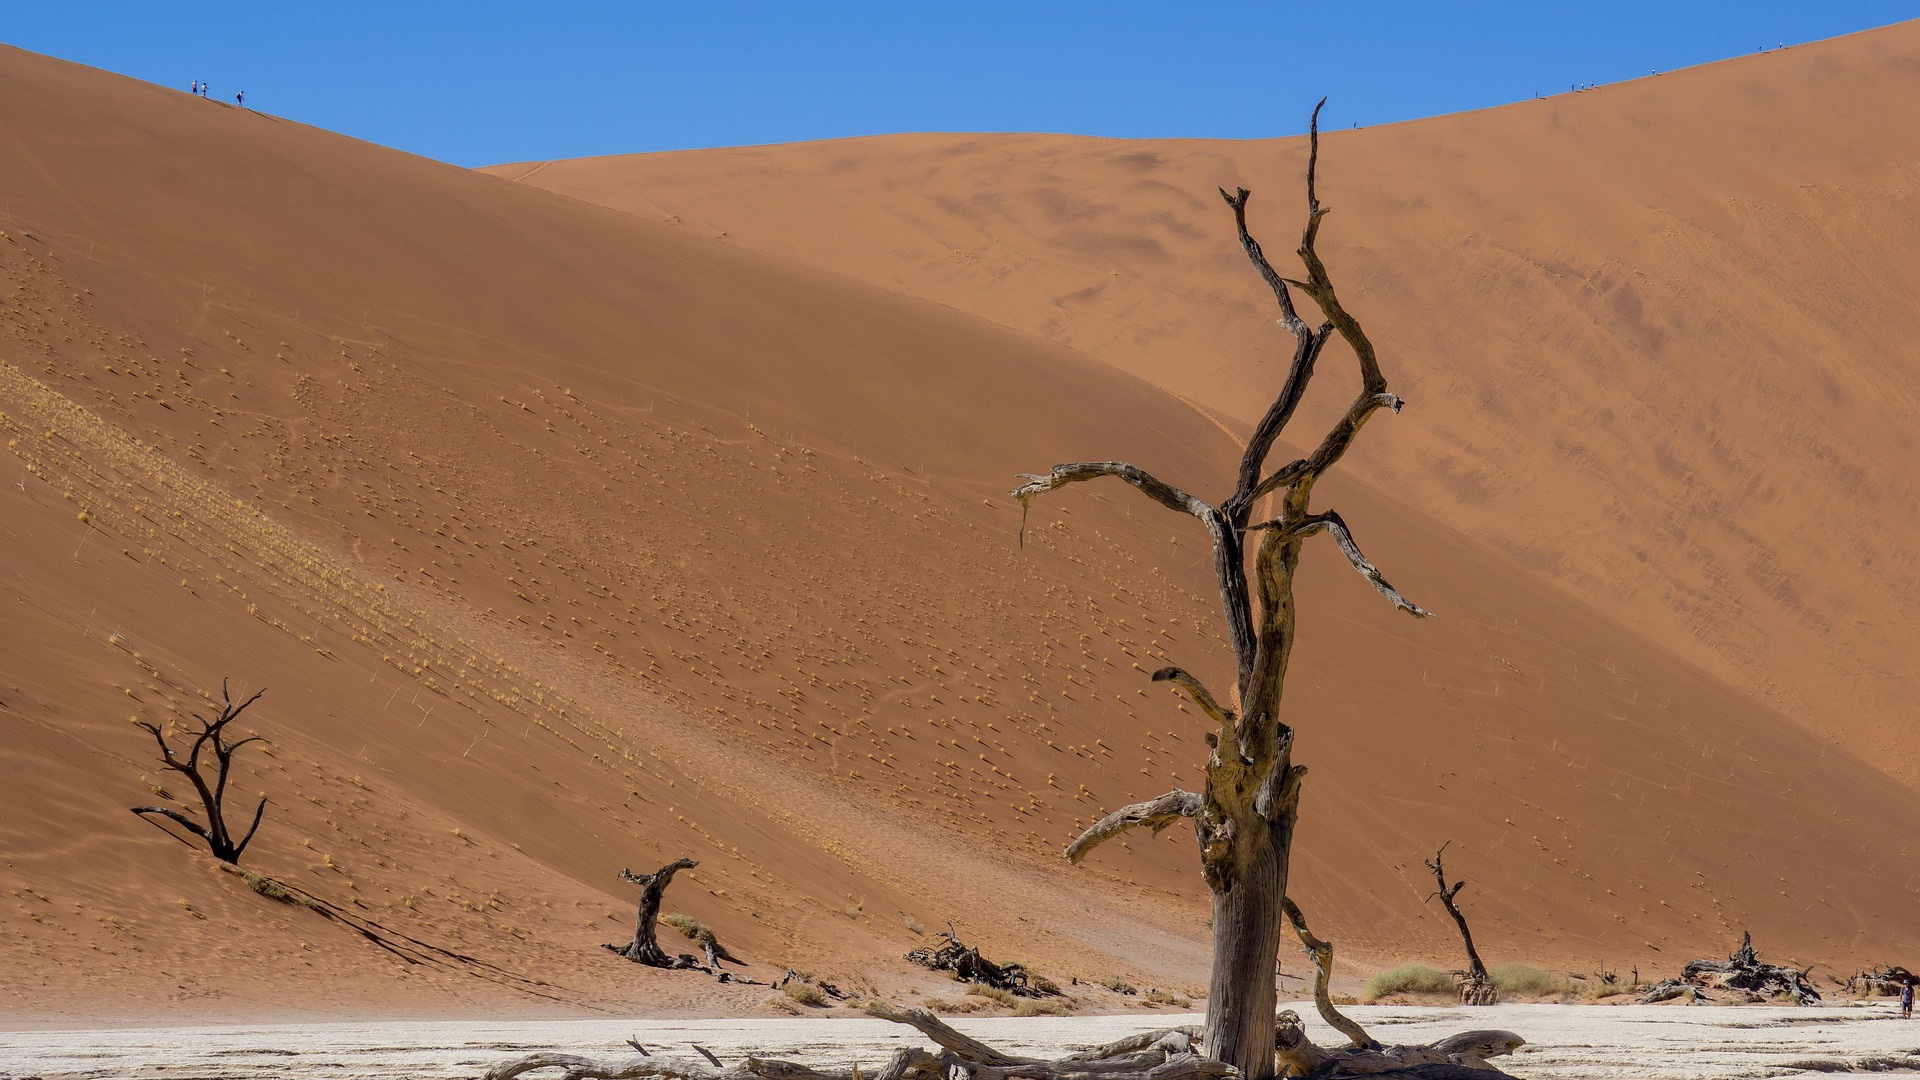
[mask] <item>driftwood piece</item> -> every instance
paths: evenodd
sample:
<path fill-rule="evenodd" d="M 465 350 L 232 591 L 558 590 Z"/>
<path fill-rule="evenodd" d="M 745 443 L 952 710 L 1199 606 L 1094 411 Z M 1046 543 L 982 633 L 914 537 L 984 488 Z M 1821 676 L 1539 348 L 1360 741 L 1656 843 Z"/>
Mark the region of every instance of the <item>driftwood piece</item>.
<path fill-rule="evenodd" d="M 712 1064 L 656 1055 L 604 1061 L 572 1054 L 540 1052 L 504 1063 L 484 1073 L 485 1080 L 508 1080 L 541 1069 L 562 1069 L 562 1080 L 954 1080 L 1221 1080 L 1240 1077 L 1238 1069 L 1200 1054 L 1203 1028 L 1185 1027 L 1144 1033 L 1054 1060 L 1009 1055 L 964 1034 L 929 1012 L 874 1003 L 867 1007 L 871 1016 L 913 1027 L 938 1047 L 938 1052 L 909 1048 L 898 1049 L 877 1074 L 859 1068 L 818 1068 L 753 1056 L 724 1068 L 712 1054 L 697 1046 Z M 1287 1011 L 1276 1018 L 1276 1034 L 1286 1075 L 1331 1080 L 1348 1077 L 1417 1078 L 1424 1080 L 1499 1080 L 1506 1075 L 1486 1064 L 1486 1060 L 1523 1044 L 1521 1037 L 1505 1031 L 1468 1031 L 1426 1046 L 1353 1048 L 1328 1052 L 1306 1040 L 1297 1015 Z"/>
<path fill-rule="evenodd" d="M 187 777 L 200 798 L 206 820 L 204 825 L 176 810 L 162 806 L 139 806 L 130 811 L 143 817 L 151 815 L 171 820 L 206 843 L 211 854 L 222 862 L 235 866 L 260 826 L 268 800 L 263 793 L 247 830 L 236 840 L 226 819 L 225 797 L 234 753 L 246 744 L 265 740 L 256 735 L 228 742 L 227 727 L 264 694 L 264 688 L 236 705 L 229 696 L 227 680 L 223 680 L 221 710 L 212 721 L 193 713 L 193 718 L 201 723 L 201 730 L 193 733 L 184 758 L 176 755 L 165 733 L 155 724 L 135 719 L 134 724 L 150 733 L 158 745 L 164 767 Z M 205 762 L 202 754 L 211 749 L 213 762 Z M 210 778 L 201 771 L 210 764 L 214 772 Z"/>
<path fill-rule="evenodd" d="M 1459 1000 L 1462 1005 L 1492 1005 L 1498 1002 L 1498 992 L 1474 945 L 1466 918 L 1455 900 L 1467 883 L 1461 879 L 1449 886 L 1443 866 L 1443 854 L 1448 842 L 1443 842 L 1433 858 L 1425 863 L 1435 877 L 1437 890 L 1429 899 L 1438 898 L 1454 922 L 1461 937 L 1468 964 L 1466 970 L 1453 972 L 1459 983 Z"/>
<path fill-rule="evenodd" d="M 699 968 L 700 964 L 690 954 L 671 957 L 662 950 L 657 942 L 656 925 L 664 892 L 677 872 L 697 867 L 697 861 L 683 857 L 648 875 L 636 875 L 626 867 L 618 874 L 623 881 L 640 885 L 642 889 L 637 906 L 636 926 L 634 940 L 623 945 L 606 944 L 604 948 L 636 962 L 659 968 Z"/>
<path fill-rule="evenodd" d="M 1702 991 L 1718 990 L 1747 1001 L 1771 1000 L 1789 998 L 1801 1006 L 1818 1002 L 1822 997 L 1806 979 L 1810 970 L 1762 963 L 1751 945 L 1751 934 L 1744 932 L 1741 946 L 1725 960 L 1697 959 L 1686 964 L 1678 977 L 1658 983 L 1640 998 L 1641 1004 L 1654 1003 L 1685 996 L 1691 1001 L 1710 1000 Z"/>
<path fill-rule="evenodd" d="M 1023 965 L 1016 963 L 999 964 L 983 958 L 978 949 L 966 945 L 959 940 L 950 922 L 942 943 L 934 947 L 917 949 L 906 954 L 906 960 L 932 970 L 949 971 L 960 981 L 977 983 L 1023 996 L 1039 997 L 1048 995 L 1033 986 L 1031 978 Z"/>

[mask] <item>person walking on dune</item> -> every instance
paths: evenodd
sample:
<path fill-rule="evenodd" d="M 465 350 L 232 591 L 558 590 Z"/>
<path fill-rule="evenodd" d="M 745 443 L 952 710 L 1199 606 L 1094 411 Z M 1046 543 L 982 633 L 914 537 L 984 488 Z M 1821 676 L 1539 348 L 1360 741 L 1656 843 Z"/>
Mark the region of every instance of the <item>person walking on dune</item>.
<path fill-rule="evenodd" d="M 1903 1019 L 1912 1019 L 1915 991 L 1914 983 L 1910 980 L 1902 984 L 1900 1000 L 1901 1015 Z"/>
<path fill-rule="evenodd" d="M 190 94 L 198 97 L 200 85 L 196 79 L 192 84 L 190 91 Z"/>
<path fill-rule="evenodd" d="M 236 104 L 243 107 L 244 105 L 244 91 L 242 90 L 236 94 Z"/>

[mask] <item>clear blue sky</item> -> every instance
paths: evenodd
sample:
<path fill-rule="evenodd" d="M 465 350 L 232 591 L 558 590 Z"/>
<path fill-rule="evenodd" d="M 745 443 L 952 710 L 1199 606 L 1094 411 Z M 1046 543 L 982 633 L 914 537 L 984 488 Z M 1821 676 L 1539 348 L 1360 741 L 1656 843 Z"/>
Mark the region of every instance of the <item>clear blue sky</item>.
<path fill-rule="evenodd" d="M 1030 2 L 599 3 L 571 0 L 542 3 L 332 3 L 7 0 L 0 4 L 0 41 L 181 89 L 204 77 L 223 98 L 245 89 L 248 106 L 459 165 L 915 131 L 1047 131 L 1113 136 L 1262 137 L 1300 132 L 1313 100 L 1329 94 L 1328 126 L 1365 125 L 1501 104 L 1590 82 L 1605 83 L 1889 24 L 1916 15 L 1914 4 L 1863 0 L 1408 2 L 1231 3 L 1034 0 Z"/>

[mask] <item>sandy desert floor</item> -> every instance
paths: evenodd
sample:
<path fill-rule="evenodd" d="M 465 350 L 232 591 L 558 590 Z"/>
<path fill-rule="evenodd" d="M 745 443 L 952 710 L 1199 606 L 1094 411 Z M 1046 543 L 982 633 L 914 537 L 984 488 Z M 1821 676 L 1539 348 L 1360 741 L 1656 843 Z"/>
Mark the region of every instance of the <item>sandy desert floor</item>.
<path fill-rule="evenodd" d="M 914 1032 L 877 1020 L 639 1020 L 347 1023 L 17 1031 L 0 1033 L 0 1079 L 66 1078 L 438 1077 L 476 1077 L 487 1068 L 525 1052 L 548 1049 L 612 1056 L 632 1037 L 658 1054 L 696 1056 L 692 1044 L 706 1046 L 726 1061 L 748 1052 L 812 1063 L 883 1060 L 892 1048 L 919 1038 Z M 1825 1008 L 1578 1007 L 1510 1003 L 1482 1010 L 1381 1006 L 1351 1010 L 1383 1041 L 1422 1042 L 1471 1027 L 1509 1027 L 1532 1040 L 1506 1067 L 1517 1076 L 1537 1078 L 1749 1078 L 1806 1076 L 1855 1071 L 1920 1074 L 1920 1023 L 1901 1022 L 1891 1004 Z M 1058 1053 L 1161 1027 L 1199 1021 L 1199 1016 L 1134 1014 L 1084 1017 L 960 1019 L 955 1026 L 1013 1052 Z M 1331 1043 L 1331 1031 L 1313 1021 L 1315 1038 Z"/>

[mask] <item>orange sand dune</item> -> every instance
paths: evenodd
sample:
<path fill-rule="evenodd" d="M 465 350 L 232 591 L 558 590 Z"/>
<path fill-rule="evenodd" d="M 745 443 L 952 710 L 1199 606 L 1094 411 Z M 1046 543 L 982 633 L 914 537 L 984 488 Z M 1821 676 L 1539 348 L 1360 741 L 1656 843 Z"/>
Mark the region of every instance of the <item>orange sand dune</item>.
<path fill-rule="evenodd" d="M 1920 21 L 1836 40 L 1483 112 L 1326 135 L 1321 196 L 1334 209 L 1321 246 L 1346 297 L 1379 342 L 1419 418 L 1363 442 L 1357 470 L 1407 505 L 1478 540 L 1910 784 L 1920 783 L 1920 728 L 1910 720 L 1919 691 L 1920 443 L 1914 433 L 1920 348 Z M 1045 135 L 917 135 L 498 167 L 501 175 L 828 268 L 1062 342 L 1251 424 L 1286 352 L 1231 234 L 1216 186 L 1254 188 L 1253 227 L 1270 251 L 1285 257 L 1301 226 L 1304 141 L 1119 141 Z"/>
<path fill-rule="evenodd" d="M 0 607 L 0 764 L 1 1010 L 15 1018 L 174 1013 L 757 1010 L 766 991 L 637 968 L 598 949 L 628 932 L 632 892 L 613 873 L 695 856 L 666 905 L 706 920 L 761 979 L 797 965 L 864 992 L 954 988 L 910 973 L 899 956 L 948 918 L 992 955 L 1025 959 L 1055 978 L 1119 973 L 1180 991 L 1203 980 L 1205 917 L 1187 837 L 1137 838 L 1074 870 L 1057 851 L 1102 809 L 1197 779 L 1199 725 L 1144 673 L 1171 658 L 1219 681 L 1221 645 L 1201 537 L 1128 491 L 1086 486 L 1035 509 L 1022 547 L 1011 474 L 1081 457 L 1125 456 L 1216 497 L 1238 453 L 1232 428 L 1113 366 L 980 318 L 614 211 L 18 51 L 0 51 L 0 410 L 10 470 L 0 478 Z M 1309 782 L 1295 893 L 1354 965 L 1453 956 L 1450 927 L 1425 906 L 1419 859 L 1447 838 L 1491 958 L 1651 971 L 1718 948 L 1749 925 L 1772 955 L 1845 964 L 1913 948 L 1906 845 L 1920 794 L 1498 551 L 1360 477 L 1324 486 L 1392 579 L 1441 618 L 1399 618 L 1324 544 L 1310 551 L 1292 696 Z M 490 965 L 409 964 L 309 912 L 258 897 L 124 808 L 181 791 L 128 720 L 188 713 L 226 676 L 270 691 L 247 717 L 269 740 L 238 781 L 274 800 L 248 861 L 363 916 Z M 1417 405 L 1366 433 L 1384 446 L 1431 445 L 1434 408 Z M 1435 371 L 1398 349 L 1390 377 L 1431 388 Z M 1246 300 L 1218 318 L 1266 317 Z"/>

